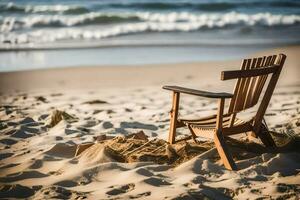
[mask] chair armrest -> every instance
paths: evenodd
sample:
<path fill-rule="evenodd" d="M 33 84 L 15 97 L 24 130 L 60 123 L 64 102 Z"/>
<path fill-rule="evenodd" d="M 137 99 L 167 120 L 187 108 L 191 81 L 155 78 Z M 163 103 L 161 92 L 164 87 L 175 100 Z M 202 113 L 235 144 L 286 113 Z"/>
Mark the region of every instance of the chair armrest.
<path fill-rule="evenodd" d="M 176 86 L 163 86 L 163 89 L 170 90 L 175 92 L 188 94 L 193 95 L 204 97 L 213 98 L 230 98 L 234 95 L 233 94 L 227 93 L 221 92 L 223 93 L 217 93 L 205 91 L 198 90 L 187 88 Z"/>

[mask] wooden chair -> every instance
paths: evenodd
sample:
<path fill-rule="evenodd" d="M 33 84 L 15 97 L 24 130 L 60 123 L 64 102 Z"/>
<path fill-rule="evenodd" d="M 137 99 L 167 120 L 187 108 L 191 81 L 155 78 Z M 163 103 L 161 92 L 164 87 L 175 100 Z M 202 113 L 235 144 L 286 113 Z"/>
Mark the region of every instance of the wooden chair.
<path fill-rule="evenodd" d="M 242 63 L 241 70 L 225 71 L 221 72 L 221 80 L 237 79 L 233 94 L 227 93 L 216 93 L 174 86 L 164 86 L 163 89 L 169 90 L 173 91 L 173 104 L 172 104 L 169 135 L 169 143 L 175 144 L 176 128 L 187 126 L 191 133 L 194 139 L 199 136 L 213 139 L 218 152 L 224 164 L 227 169 L 236 170 L 237 168 L 230 152 L 225 142 L 225 138 L 229 136 L 246 132 L 252 136 L 257 137 L 262 141 L 265 146 L 270 147 L 276 147 L 275 143 L 263 123 L 262 124 L 263 118 L 277 82 L 286 58 L 285 54 L 278 54 L 280 55 L 263 56 L 263 57 L 248 59 L 244 59 Z M 184 119 L 178 119 L 179 100 L 181 92 L 182 93 L 204 97 L 219 99 L 219 102 L 217 114 L 203 118 L 190 120 Z M 256 114 L 250 121 L 242 121 L 237 118 L 238 113 L 256 105 L 269 75 L 271 76 Z M 230 99 L 230 102 L 228 112 L 224 114 L 224 107 L 225 99 Z"/>

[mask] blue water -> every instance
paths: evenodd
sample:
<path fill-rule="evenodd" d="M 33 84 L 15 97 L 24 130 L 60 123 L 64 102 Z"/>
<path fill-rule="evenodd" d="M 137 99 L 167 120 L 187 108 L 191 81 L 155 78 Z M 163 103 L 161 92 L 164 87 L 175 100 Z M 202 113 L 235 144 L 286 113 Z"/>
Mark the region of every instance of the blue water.
<path fill-rule="evenodd" d="M 213 55 L 217 54 L 219 58 L 228 59 L 244 56 L 257 50 L 300 43 L 300 1 L 294 0 L 285 1 L 273 0 L 260 1 L 256 0 L 243 1 L 233 0 L 185 0 L 180 1 L 162 0 L 158 1 L 142 0 L 114 0 L 63 1 L 55 0 L 50 1 L 42 0 L 0 0 L 0 63 L 0 71 L 27 70 L 25 69 L 64 66 L 114 64 L 138 64 L 197 61 L 212 59 Z M 154 57 L 149 59 L 143 55 L 150 51 Z M 116 53 L 116 49 L 120 49 L 120 55 Z M 59 58 L 53 62 L 53 56 Z M 42 63 L 37 60 L 44 58 Z M 196 54 L 201 51 L 201 55 Z M 118 58 L 122 58 L 121 62 Z"/>

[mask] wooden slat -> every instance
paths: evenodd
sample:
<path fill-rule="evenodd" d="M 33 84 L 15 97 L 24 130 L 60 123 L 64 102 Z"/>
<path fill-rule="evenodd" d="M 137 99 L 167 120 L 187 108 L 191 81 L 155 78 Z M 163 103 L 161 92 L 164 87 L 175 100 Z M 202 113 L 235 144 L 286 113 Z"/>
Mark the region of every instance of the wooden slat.
<path fill-rule="evenodd" d="M 269 66 L 273 66 L 277 56 L 275 55 L 273 55 L 270 60 L 267 66 L 264 66 L 270 68 Z M 261 93 L 264 87 L 266 81 L 268 77 L 269 76 L 263 76 L 263 80 L 260 90 L 259 89 L 260 93 Z M 276 71 L 278 71 L 278 66 L 277 69 Z"/>
<path fill-rule="evenodd" d="M 203 126 L 211 126 L 216 124 L 217 120 L 218 119 L 215 119 L 213 120 L 201 122 L 189 122 L 188 124 L 198 125 Z M 227 123 L 229 124 L 230 119 L 228 116 L 227 118 L 223 119 L 223 123 L 229 122 Z"/>
<path fill-rule="evenodd" d="M 275 60 L 276 62 L 277 55 L 273 55 L 272 59 L 270 63 L 270 67 L 271 66 L 275 65 Z"/>
<path fill-rule="evenodd" d="M 266 75 L 272 73 L 273 73 L 277 70 L 278 66 L 279 65 L 274 65 L 270 67 L 265 69 L 260 68 L 258 69 L 241 70 L 223 71 L 222 70 L 221 80 L 227 80 L 241 78 L 253 77 L 257 76 Z"/>
<path fill-rule="evenodd" d="M 251 86 L 254 78 L 257 78 L 255 77 L 248 77 L 246 83 L 247 81 L 247 86 L 244 91 L 245 99 L 243 103 L 243 109 L 246 109 L 247 107 L 247 102 L 251 101 L 249 100 L 251 97 L 251 90 L 252 90 Z M 254 58 L 252 61 L 250 69 L 255 69 L 257 64 L 258 58 Z"/>
<path fill-rule="evenodd" d="M 261 82 L 262 77 L 260 76 L 259 78 L 258 76 L 254 86 L 253 91 L 253 95 L 251 103 L 251 105 L 255 105 L 256 104 L 259 97 L 259 93 L 257 92 L 257 88 L 258 88 Z M 257 66 L 259 69 L 264 70 L 263 68 L 264 68 L 266 61 L 266 56 L 264 56 L 262 60 L 262 61 L 259 66 Z"/>
<path fill-rule="evenodd" d="M 251 82 L 249 88 L 249 89 L 246 100 L 244 107 L 244 108 L 248 108 L 252 106 L 253 104 L 252 105 L 253 98 L 255 91 L 255 85 L 258 77 L 252 77 Z M 258 58 L 256 63 L 255 64 L 254 69 L 258 69 L 261 64 L 263 58 L 261 57 L 259 58 Z"/>
<path fill-rule="evenodd" d="M 234 112 L 234 108 L 236 101 L 239 89 L 240 88 L 241 78 L 238 78 L 237 82 L 236 82 L 234 90 L 234 94 L 232 98 L 231 99 L 228 111 L 228 113 L 232 113 Z M 238 71 L 244 70 L 247 62 L 247 59 L 244 59 L 241 65 L 241 70 Z M 228 79 L 224 79 L 224 73 L 226 72 L 222 72 L 221 79 L 222 80 L 226 80 Z"/>
<path fill-rule="evenodd" d="M 180 121 L 184 122 L 182 123 L 187 123 L 197 125 L 206 125 L 215 124 L 217 119 L 217 115 L 214 115 L 214 118 L 204 118 L 196 120 L 192 120 L 180 119 Z M 228 121 L 230 118 L 228 114 L 224 115 L 223 116 L 223 122 Z"/>
<path fill-rule="evenodd" d="M 244 110 L 246 105 L 248 94 L 249 96 L 250 84 L 253 77 L 248 77 L 244 79 L 246 80 L 245 83 L 244 90 L 242 92 L 242 96 L 243 98 L 241 100 L 241 109 L 243 109 Z M 257 59 L 258 58 L 253 58 L 250 67 L 249 65 L 249 69 L 254 69 L 256 65 Z"/>
<path fill-rule="evenodd" d="M 211 129 L 215 130 L 216 128 L 216 122 L 211 124 L 206 124 L 190 123 L 186 123 L 186 124 L 191 126 L 192 128 L 196 128 L 204 130 Z M 224 118 L 222 124 L 224 125 L 221 127 L 230 127 L 230 123 L 231 123 L 228 117 L 225 121 Z M 237 126 L 242 124 L 245 123 L 243 120 L 236 119 L 233 124 L 232 126 Z"/>
<path fill-rule="evenodd" d="M 240 124 L 242 125 L 238 125 L 231 127 L 227 127 L 223 128 L 222 133 L 227 136 L 232 135 L 239 134 L 245 132 L 252 131 L 253 129 L 253 128 L 251 124 L 247 122 L 248 123 Z"/>
<path fill-rule="evenodd" d="M 208 120 L 213 119 L 215 119 L 217 115 L 215 114 L 216 115 L 211 115 L 206 117 L 194 119 L 180 119 L 180 121 L 185 122 L 199 122 Z"/>
<path fill-rule="evenodd" d="M 263 75 L 262 78 L 261 85 L 260 83 L 259 91 L 261 92 L 263 88 L 268 76 L 267 75 Z M 267 59 L 267 62 L 264 67 L 266 70 L 266 66 L 268 70 L 272 64 L 271 63 L 273 59 L 273 58 L 275 55 L 267 57 L 270 59 Z M 276 68 L 276 70 L 274 72 L 278 70 Z"/>
<path fill-rule="evenodd" d="M 241 78 L 240 89 L 237 95 L 237 97 L 235 105 L 234 110 L 238 112 L 239 111 L 243 109 L 243 105 L 245 100 L 245 92 L 244 94 L 245 88 L 249 87 L 248 86 L 247 83 L 248 85 L 247 78 L 249 77 L 244 77 L 246 78 Z M 249 70 L 251 65 L 251 61 L 253 60 L 250 59 L 249 58 L 244 71 Z"/>
<path fill-rule="evenodd" d="M 264 76 L 260 76 L 258 79 L 257 85 L 255 89 L 255 93 L 254 97 L 253 102 L 250 103 L 253 105 L 255 105 L 258 101 L 263 88 L 265 83 L 267 79 L 267 75 L 262 75 Z M 268 56 L 265 63 L 263 64 L 262 69 L 266 70 L 272 68 L 267 66 L 269 66 L 273 56 Z M 273 73 L 277 71 L 278 70 L 278 66 L 277 66 L 275 71 Z M 269 68 L 266 68 L 267 67 Z"/>
<path fill-rule="evenodd" d="M 214 137 L 214 135 L 215 129 L 203 129 L 200 127 L 196 127 L 190 126 L 190 130 L 192 131 L 192 134 L 196 134 L 194 135 L 202 137 L 204 138 L 213 139 Z"/>

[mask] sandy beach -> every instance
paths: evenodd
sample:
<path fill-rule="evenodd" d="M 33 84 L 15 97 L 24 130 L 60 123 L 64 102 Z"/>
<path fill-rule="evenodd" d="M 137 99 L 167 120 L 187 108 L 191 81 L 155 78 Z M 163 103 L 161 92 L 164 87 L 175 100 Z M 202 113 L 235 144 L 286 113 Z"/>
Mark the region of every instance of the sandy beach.
<path fill-rule="evenodd" d="M 203 90 L 232 92 L 235 81 L 220 81 L 220 71 L 239 69 L 241 60 L 135 66 L 101 66 L 32 70 L 16 72 L 0 72 L 0 198 L 63 199 L 224 199 L 299 199 L 300 195 L 300 70 L 300 46 L 289 46 L 255 53 L 249 57 L 282 53 L 287 54 L 287 60 L 265 116 L 266 121 L 279 148 L 275 150 L 264 148 L 260 141 L 248 142 L 244 133 L 230 142 L 239 171 L 229 171 L 223 166 L 211 141 L 202 140 L 197 144 L 190 140 L 171 146 L 166 143 L 169 127 L 169 112 L 171 108 L 171 93 L 162 89 L 162 85 L 179 85 Z M 204 116 L 216 112 L 217 105 L 215 100 L 182 95 L 180 116 Z M 189 134 L 187 129 L 180 129 L 178 133 L 179 137 L 184 137 Z M 245 118 L 254 113 L 245 113 Z M 133 150 L 139 147 L 142 151 Z"/>

